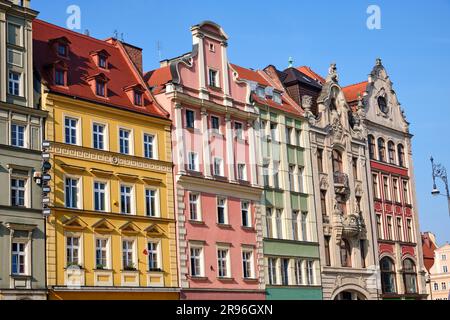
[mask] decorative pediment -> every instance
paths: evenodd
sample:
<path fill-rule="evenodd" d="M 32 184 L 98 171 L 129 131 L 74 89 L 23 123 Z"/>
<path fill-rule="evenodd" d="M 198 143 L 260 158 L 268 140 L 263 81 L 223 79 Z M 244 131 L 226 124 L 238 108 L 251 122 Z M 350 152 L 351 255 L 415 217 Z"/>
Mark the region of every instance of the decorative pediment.
<path fill-rule="evenodd" d="M 114 225 L 110 223 L 107 219 L 103 218 L 104 219 L 101 219 L 91 226 L 97 232 L 112 232 L 115 230 Z"/>
<path fill-rule="evenodd" d="M 86 80 L 89 81 L 95 80 L 104 82 L 108 82 L 109 80 L 109 78 L 102 72 L 89 76 L 86 77 Z"/>
<path fill-rule="evenodd" d="M 122 233 L 131 234 L 136 234 L 140 232 L 140 228 L 137 225 L 130 221 L 126 223 L 119 228 L 120 229 Z"/>
<path fill-rule="evenodd" d="M 166 234 L 162 228 L 158 225 L 156 224 L 152 224 L 144 230 L 147 234 L 148 235 L 154 237 L 165 237 L 166 235 Z"/>
<path fill-rule="evenodd" d="M 163 184 L 163 180 L 161 179 L 149 177 L 140 177 L 140 179 L 144 181 L 146 184 L 151 185 L 161 185 Z"/>
<path fill-rule="evenodd" d="M 135 181 L 139 179 L 139 176 L 135 175 L 129 174 L 118 172 L 114 174 L 121 180 L 126 181 Z"/>
<path fill-rule="evenodd" d="M 81 230 L 85 229 L 87 225 L 80 217 L 76 216 L 71 216 L 73 217 L 64 217 L 62 223 L 65 229 L 76 230 Z"/>

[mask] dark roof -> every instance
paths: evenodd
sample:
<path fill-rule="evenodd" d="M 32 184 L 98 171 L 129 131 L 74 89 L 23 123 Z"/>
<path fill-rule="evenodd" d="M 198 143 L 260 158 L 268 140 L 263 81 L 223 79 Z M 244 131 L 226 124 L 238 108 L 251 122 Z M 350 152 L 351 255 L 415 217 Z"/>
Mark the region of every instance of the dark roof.
<path fill-rule="evenodd" d="M 322 89 L 322 86 L 314 79 L 304 73 L 293 67 L 291 67 L 284 70 L 283 73 L 286 74 L 283 81 L 284 84 L 287 85 L 299 82 L 299 83 L 310 86 L 311 87 L 315 89 L 320 90 Z M 281 77 L 280 80 L 282 79 Z"/>

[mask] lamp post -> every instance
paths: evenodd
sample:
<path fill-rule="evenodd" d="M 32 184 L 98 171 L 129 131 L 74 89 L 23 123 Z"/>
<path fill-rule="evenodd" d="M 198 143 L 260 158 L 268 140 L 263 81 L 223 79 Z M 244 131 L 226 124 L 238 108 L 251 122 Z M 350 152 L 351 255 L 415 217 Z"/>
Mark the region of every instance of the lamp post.
<path fill-rule="evenodd" d="M 436 182 L 436 178 L 440 178 L 444 183 L 446 191 L 446 195 L 448 203 L 449 217 L 450 215 L 450 194 L 448 182 L 448 179 L 445 167 L 444 167 L 440 164 L 435 164 L 434 161 L 433 157 L 431 157 L 432 171 L 433 184 L 432 195 L 439 195 L 440 193 L 441 192 L 437 189 Z"/>

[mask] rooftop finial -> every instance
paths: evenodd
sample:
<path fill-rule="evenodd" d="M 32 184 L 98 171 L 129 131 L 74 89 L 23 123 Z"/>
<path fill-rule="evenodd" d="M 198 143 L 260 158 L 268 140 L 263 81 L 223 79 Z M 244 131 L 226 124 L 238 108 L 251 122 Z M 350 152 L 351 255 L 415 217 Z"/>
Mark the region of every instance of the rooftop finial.
<path fill-rule="evenodd" d="M 327 79 L 332 81 L 334 82 L 338 82 L 338 77 L 336 63 L 332 62 L 334 63 L 331 63 L 329 68 L 328 70 L 328 74 Z"/>
<path fill-rule="evenodd" d="M 289 57 L 288 60 L 288 66 L 289 68 L 293 67 L 293 63 L 294 61 L 292 57 Z"/>
<path fill-rule="evenodd" d="M 381 58 L 378 57 L 376 60 L 376 64 L 377 66 L 381 66 L 382 65 L 382 61 Z"/>

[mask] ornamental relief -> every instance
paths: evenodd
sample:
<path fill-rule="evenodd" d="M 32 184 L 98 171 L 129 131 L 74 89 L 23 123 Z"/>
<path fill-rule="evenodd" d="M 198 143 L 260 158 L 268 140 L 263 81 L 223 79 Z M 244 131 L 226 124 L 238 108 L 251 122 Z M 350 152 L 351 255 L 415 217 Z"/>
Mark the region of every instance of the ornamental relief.
<path fill-rule="evenodd" d="M 157 160 L 153 160 L 137 158 L 133 158 L 132 156 L 125 156 L 112 154 L 108 154 L 108 152 L 104 152 L 91 150 L 79 150 L 80 147 L 63 145 L 52 144 L 49 151 L 55 154 L 90 161 L 100 162 L 117 166 L 128 167 L 139 169 L 171 173 L 172 169 L 171 167 L 158 162 Z"/>

